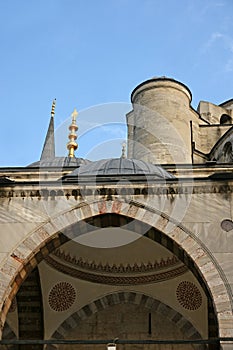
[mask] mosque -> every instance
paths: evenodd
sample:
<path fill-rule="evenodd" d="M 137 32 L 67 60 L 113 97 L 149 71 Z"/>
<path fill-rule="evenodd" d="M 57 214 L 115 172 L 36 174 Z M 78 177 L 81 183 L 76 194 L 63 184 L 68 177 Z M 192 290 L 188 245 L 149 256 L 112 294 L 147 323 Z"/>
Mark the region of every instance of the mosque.
<path fill-rule="evenodd" d="M 233 223 L 232 219 L 233 165 L 232 145 L 233 141 L 233 99 L 218 105 L 204 101 L 200 102 L 196 111 L 191 105 L 192 93 L 183 83 L 167 77 L 157 77 L 143 82 L 134 89 L 131 95 L 132 110 L 126 115 L 127 129 L 127 147 L 123 146 L 122 155 L 118 158 L 92 161 L 78 157 L 76 109 L 72 114 L 66 157 L 56 157 L 54 135 L 55 101 L 52 106 L 50 121 L 40 160 L 25 167 L 0 168 L 0 324 L 1 336 L 0 349 L 35 350 L 44 349 L 75 350 L 106 349 L 106 345 L 111 342 L 111 349 L 124 350 L 150 350 L 233 349 L 233 302 L 232 298 L 233 282 Z"/>

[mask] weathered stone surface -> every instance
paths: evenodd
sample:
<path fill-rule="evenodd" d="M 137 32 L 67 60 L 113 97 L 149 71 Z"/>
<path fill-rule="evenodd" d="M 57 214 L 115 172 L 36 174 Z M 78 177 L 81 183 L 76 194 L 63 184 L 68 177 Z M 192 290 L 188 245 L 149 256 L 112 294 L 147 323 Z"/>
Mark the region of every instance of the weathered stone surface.
<path fill-rule="evenodd" d="M 21 309 L 8 312 L 14 296 L 26 278 L 30 287 L 30 273 L 39 263 L 41 294 L 37 290 L 35 295 L 32 285 L 25 300 L 25 310 L 28 304 L 36 302 L 44 311 L 44 337 L 94 337 L 97 331 L 99 337 L 112 336 L 110 324 L 119 325 L 119 332 L 123 337 L 148 336 L 148 312 L 152 315 L 151 324 L 154 332 L 149 339 L 162 335 L 173 338 L 199 335 L 205 338 L 215 335 L 232 336 L 233 246 L 233 204 L 232 153 L 233 137 L 231 121 L 233 115 L 232 100 L 218 106 L 205 102 L 201 103 L 197 112 L 191 106 L 191 93 L 184 84 L 168 78 L 155 78 L 138 86 L 132 94 L 133 109 L 128 115 L 128 156 L 137 160 L 126 159 L 124 163 L 138 165 L 140 160 L 153 162 L 145 166 L 148 170 L 145 175 L 135 169 L 127 169 L 123 177 L 119 165 L 123 163 L 122 159 L 110 160 L 101 177 L 91 178 L 91 168 L 86 178 L 79 182 L 78 176 L 82 171 L 66 165 L 58 169 L 52 165 L 61 165 L 61 159 L 51 160 L 49 169 L 43 168 L 0 169 L 0 284 L 1 328 L 6 320 L 18 334 L 18 316 L 28 318 L 27 311 Z M 77 294 L 75 302 L 66 310 L 58 311 L 51 308 L 48 299 L 51 289 L 59 282 L 67 282 L 75 287 Z M 179 285 L 189 286 L 183 296 L 185 303 L 180 301 L 178 290 Z M 45 262 L 53 253 L 53 266 Z M 199 298 L 189 303 L 195 290 Z M 213 320 L 216 315 L 220 329 L 215 327 Z M 73 164 L 79 165 L 85 162 L 75 158 Z M 222 114 L 228 114 L 227 125 L 222 118 Z M 117 241 L 122 232 L 127 240 Z M 80 236 L 86 236 L 86 243 L 79 241 Z M 110 164 L 118 164 L 116 168 L 114 174 Z M 208 335 L 208 322 L 211 322 L 211 331 Z M 164 164 L 163 170 L 155 164 Z M 105 244 L 111 236 L 111 245 Z M 158 178 L 158 171 L 165 177 Z M 57 248 L 61 255 L 54 253 Z M 197 307 L 189 309 L 189 305 Z"/>

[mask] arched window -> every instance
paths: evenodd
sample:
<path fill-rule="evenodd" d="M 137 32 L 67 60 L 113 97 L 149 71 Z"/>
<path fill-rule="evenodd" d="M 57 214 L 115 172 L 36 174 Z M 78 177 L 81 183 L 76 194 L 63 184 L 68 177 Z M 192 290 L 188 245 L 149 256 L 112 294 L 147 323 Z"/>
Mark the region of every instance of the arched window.
<path fill-rule="evenodd" d="M 222 114 L 220 120 L 220 124 L 230 124 L 232 123 L 232 119 L 231 116 L 230 116 L 227 114 Z"/>

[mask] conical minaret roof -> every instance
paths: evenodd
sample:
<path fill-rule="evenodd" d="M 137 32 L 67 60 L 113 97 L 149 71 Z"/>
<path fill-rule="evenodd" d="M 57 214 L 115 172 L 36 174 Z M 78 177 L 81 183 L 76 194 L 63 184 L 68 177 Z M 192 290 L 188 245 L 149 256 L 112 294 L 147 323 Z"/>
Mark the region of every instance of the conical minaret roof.
<path fill-rule="evenodd" d="M 51 159 L 55 158 L 55 148 L 54 129 L 54 120 L 55 108 L 56 98 L 53 102 L 52 106 L 51 115 L 50 121 L 47 133 L 42 151 L 40 160 Z"/>

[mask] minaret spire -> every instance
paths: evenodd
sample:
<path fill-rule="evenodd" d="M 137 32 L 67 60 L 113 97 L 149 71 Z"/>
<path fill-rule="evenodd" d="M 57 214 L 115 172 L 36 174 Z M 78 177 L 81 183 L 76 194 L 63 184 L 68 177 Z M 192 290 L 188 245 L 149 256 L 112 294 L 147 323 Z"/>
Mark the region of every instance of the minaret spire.
<path fill-rule="evenodd" d="M 122 144 L 122 151 L 121 158 L 126 159 L 126 144 L 124 141 Z"/>
<path fill-rule="evenodd" d="M 76 107 L 71 115 L 72 119 L 72 123 L 71 124 L 69 127 L 70 132 L 68 137 L 70 141 L 67 144 L 67 148 L 69 151 L 68 157 L 72 157 L 71 158 L 75 157 L 74 152 L 78 147 L 78 145 L 75 140 L 77 139 L 76 131 L 78 130 L 78 127 L 76 123 L 76 120 L 78 113 L 76 109 Z"/>
<path fill-rule="evenodd" d="M 51 116 L 49 125 L 46 137 L 41 155 L 40 161 L 41 160 L 50 159 L 55 158 L 55 148 L 54 129 L 54 117 L 55 113 L 56 99 L 54 99 L 52 105 L 51 112 Z"/>

